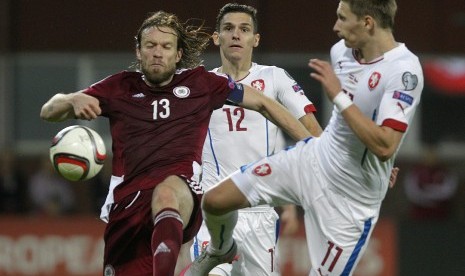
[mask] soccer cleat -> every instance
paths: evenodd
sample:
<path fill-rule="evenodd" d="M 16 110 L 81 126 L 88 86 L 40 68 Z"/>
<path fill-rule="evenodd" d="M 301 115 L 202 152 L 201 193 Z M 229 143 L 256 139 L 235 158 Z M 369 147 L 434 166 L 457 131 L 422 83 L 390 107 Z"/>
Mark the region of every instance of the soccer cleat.
<path fill-rule="evenodd" d="M 237 252 L 237 246 L 234 241 L 231 249 L 223 255 L 210 255 L 207 251 L 207 249 L 203 250 L 202 254 L 198 258 L 194 260 L 192 264 L 185 269 L 179 276 L 207 276 L 212 269 L 218 265 L 224 263 L 230 263 L 235 260 Z"/>

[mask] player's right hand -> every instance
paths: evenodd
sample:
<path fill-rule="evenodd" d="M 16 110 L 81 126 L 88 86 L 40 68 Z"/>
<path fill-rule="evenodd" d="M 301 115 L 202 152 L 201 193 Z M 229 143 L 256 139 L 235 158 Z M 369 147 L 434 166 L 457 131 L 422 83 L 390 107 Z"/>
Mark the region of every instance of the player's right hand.
<path fill-rule="evenodd" d="M 73 107 L 74 113 L 76 119 L 90 120 L 95 119 L 101 114 L 101 109 L 99 105 L 99 100 L 96 98 L 81 92 L 77 92 L 73 94 L 71 101 Z"/>
<path fill-rule="evenodd" d="M 314 70 L 314 72 L 310 73 L 310 76 L 321 83 L 329 99 L 333 101 L 334 97 L 341 91 L 341 85 L 339 80 L 334 72 L 333 68 L 329 62 L 317 59 L 310 59 L 308 66 Z"/>

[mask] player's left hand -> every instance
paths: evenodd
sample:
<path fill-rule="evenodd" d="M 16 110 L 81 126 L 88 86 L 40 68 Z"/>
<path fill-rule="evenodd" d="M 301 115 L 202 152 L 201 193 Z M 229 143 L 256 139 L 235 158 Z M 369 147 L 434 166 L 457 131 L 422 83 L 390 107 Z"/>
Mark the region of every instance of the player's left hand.
<path fill-rule="evenodd" d="M 395 185 L 397 178 L 398 173 L 400 169 L 398 167 L 394 167 L 391 172 L 390 178 L 389 181 L 389 188 L 393 188 Z"/>

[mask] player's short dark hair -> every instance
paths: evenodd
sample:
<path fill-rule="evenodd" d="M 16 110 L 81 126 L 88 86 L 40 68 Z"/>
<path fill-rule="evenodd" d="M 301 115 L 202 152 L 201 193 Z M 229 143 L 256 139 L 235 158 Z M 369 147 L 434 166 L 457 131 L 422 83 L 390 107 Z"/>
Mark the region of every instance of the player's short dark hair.
<path fill-rule="evenodd" d="M 225 15 L 229 13 L 245 13 L 249 15 L 252 19 L 253 23 L 253 32 L 256 33 L 258 32 L 258 26 L 257 11 L 254 7 L 246 5 L 235 3 L 228 3 L 221 8 L 217 16 L 216 21 L 216 31 L 219 32 L 220 28 L 221 22 Z"/>
<path fill-rule="evenodd" d="M 144 20 L 135 37 L 136 43 L 136 47 L 139 49 L 141 45 L 142 34 L 144 30 L 154 27 L 168 27 L 175 31 L 174 35 L 177 35 L 177 44 L 178 49 L 182 49 L 183 53 L 181 59 L 177 64 L 176 68 L 192 68 L 202 64 L 203 60 L 201 60 L 200 56 L 207 46 L 211 38 L 211 34 L 207 33 L 205 28 L 203 26 L 205 21 L 201 20 L 199 26 L 191 25 L 191 21 L 196 19 L 190 19 L 183 23 L 182 24 L 176 15 L 163 11 L 159 11 L 152 14 Z"/>
<path fill-rule="evenodd" d="M 394 21 L 395 15 L 397 11 L 397 5 L 395 0 L 340 0 L 348 4 L 351 10 L 358 18 L 362 18 L 363 16 L 368 15 L 374 18 L 382 28 L 389 29 L 393 29 L 394 25 Z"/>

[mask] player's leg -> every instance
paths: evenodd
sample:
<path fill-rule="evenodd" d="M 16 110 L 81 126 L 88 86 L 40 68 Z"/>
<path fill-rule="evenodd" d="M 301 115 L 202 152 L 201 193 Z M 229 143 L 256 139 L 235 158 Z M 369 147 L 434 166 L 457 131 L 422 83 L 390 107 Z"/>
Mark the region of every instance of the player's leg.
<path fill-rule="evenodd" d="M 189 242 L 182 244 L 177 261 L 174 275 L 179 275 L 184 268 L 189 265 L 192 261 L 190 255 L 190 249 L 193 245 L 193 240 L 190 240 Z"/>
<path fill-rule="evenodd" d="M 207 213 L 214 215 L 223 215 L 229 212 L 248 207 L 250 207 L 250 204 L 245 196 L 242 192 L 236 185 L 231 178 L 227 178 L 210 188 L 204 195 L 202 202 L 202 209 Z"/>
<path fill-rule="evenodd" d="M 207 191 L 204 196 L 202 202 L 203 217 L 209 231 L 211 240 L 206 250 L 213 255 L 222 255 L 229 251 L 233 245 L 233 240 L 232 236 L 237 220 L 237 209 L 249 207 L 250 205 L 246 198 L 231 179 L 227 178 Z"/>
<path fill-rule="evenodd" d="M 234 229 L 233 236 L 238 248 L 238 252 L 236 258 L 232 263 L 224 263 L 217 266 L 209 272 L 209 276 L 251 275 L 264 276 L 279 275 L 275 268 L 276 259 L 274 254 L 276 235 L 275 227 L 278 216 L 272 207 L 266 206 L 256 207 L 256 208 L 239 211 L 238 222 Z M 205 224 L 203 224 L 199 232 L 194 240 L 194 244 L 191 248 L 191 256 L 193 262 L 200 254 L 205 249 L 211 239 Z"/>
<path fill-rule="evenodd" d="M 177 176 L 170 176 L 155 187 L 152 197 L 152 210 L 154 227 L 153 230 L 151 243 L 153 256 L 153 275 L 174 275 L 177 260 L 183 240 L 183 229 L 188 223 L 190 219 L 194 205 L 194 200 L 190 190 L 184 179 Z"/>
<path fill-rule="evenodd" d="M 200 255 L 206 248 L 210 240 L 210 236 L 207 228 L 204 221 L 202 221 L 202 224 L 197 234 L 194 238 L 193 240 L 193 244 L 190 250 L 190 253 L 191 261 L 193 261 L 200 256 Z"/>
<path fill-rule="evenodd" d="M 194 241 L 190 249 L 190 259 L 192 263 L 196 258 L 200 257 L 201 253 L 205 250 L 210 241 L 210 235 L 204 221 L 198 232 L 193 241 Z M 217 266 L 210 271 L 208 275 L 211 276 L 231 276 L 231 268 L 232 270 L 231 264 L 227 263 L 222 264 Z M 185 274 L 180 274 L 183 275 Z"/>
<path fill-rule="evenodd" d="M 207 247 L 202 253 L 182 275 L 207 275 L 216 266 L 222 263 L 231 262 L 237 254 L 237 246 L 232 237 L 233 231 L 237 221 L 237 209 L 251 206 L 245 197 L 229 177 L 211 188 L 204 194 L 202 202 L 202 210 L 204 221 L 208 228 L 211 239 Z"/>
<path fill-rule="evenodd" d="M 275 253 L 276 241 L 276 225 L 278 216 L 272 207 L 263 206 L 252 208 L 239 211 L 239 218 L 233 236 L 238 246 L 238 260 L 232 263 L 232 275 L 251 275 L 264 276 L 279 275 L 276 269 L 276 257 Z"/>
<path fill-rule="evenodd" d="M 237 211 L 231 211 L 237 209 L 261 204 L 280 205 L 299 202 L 302 190 L 298 189 L 301 183 L 300 171 L 306 171 L 307 154 L 301 151 L 309 140 L 298 142 L 298 150 L 294 149 L 287 151 L 282 151 L 275 155 L 263 159 L 236 172 L 219 184 L 213 187 L 205 194 L 202 207 L 205 221 L 211 236 L 211 242 L 204 254 L 195 260 L 185 275 L 205 275 L 214 267 L 220 263 L 232 260 L 236 246 L 232 238 L 232 228 L 236 225 Z M 289 183 L 299 183 L 294 186 L 289 186 Z"/>
<path fill-rule="evenodd" d="M 322 196 L 315 200 L 312 205 L 304 207 L 305 212 L 304 216 L 308 247 L 312 265 L 311 275 L 352 275 L 354 269 L 366 248 L 370 237 L 378 216 L 378 208 L 373 208 L 358 206 L 345 197 L 334 192 L 327 188 L 322 187 Z"/>
<path fill-rule="evenodd" d="M 104 259 L 105 275 L 148 275 L 152 273 L 152 253 L 148 244 L 151 238 L 153 226 L 150 204 L 152 196 L 152 190 L 144 190 L 132 194 L 113 204 L 109 216 L 109 221 L 106 227 L 104 236 L 105 244 Z"/>

